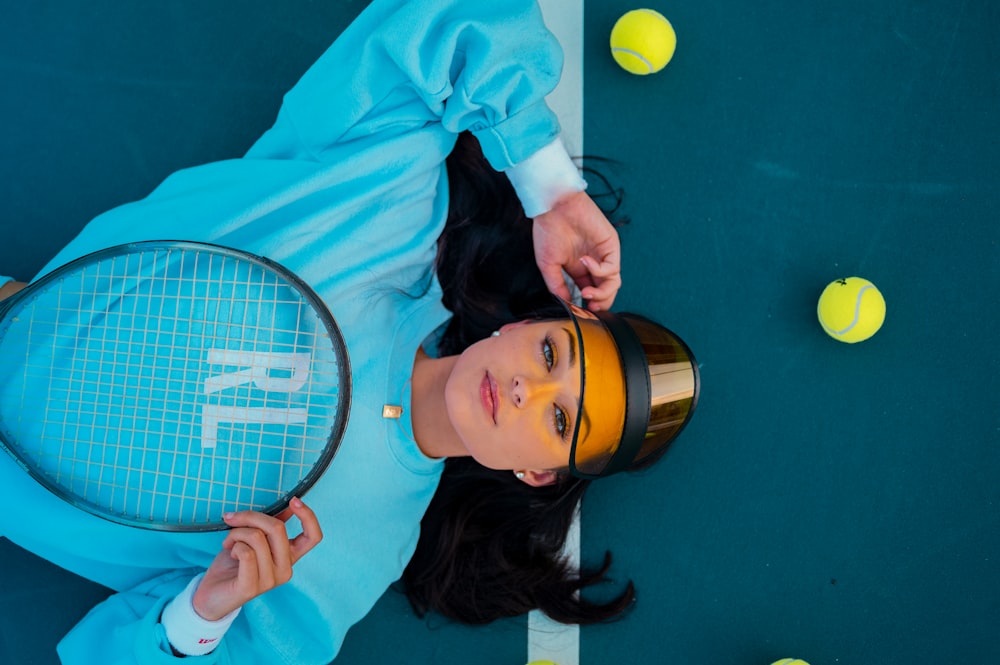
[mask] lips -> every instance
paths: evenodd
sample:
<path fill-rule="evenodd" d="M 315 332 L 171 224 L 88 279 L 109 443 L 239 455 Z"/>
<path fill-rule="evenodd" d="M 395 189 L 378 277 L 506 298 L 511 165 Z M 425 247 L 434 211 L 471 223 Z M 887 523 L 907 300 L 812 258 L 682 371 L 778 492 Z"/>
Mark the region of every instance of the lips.
<path fill-rule="evenodd" d="M 497 414 L 500 402 L 498 387 L 495 380 L 488 372 L 485 373 L 480 385 L 480 396 L 485 410 L 495 425 L 497 422 Z"/>

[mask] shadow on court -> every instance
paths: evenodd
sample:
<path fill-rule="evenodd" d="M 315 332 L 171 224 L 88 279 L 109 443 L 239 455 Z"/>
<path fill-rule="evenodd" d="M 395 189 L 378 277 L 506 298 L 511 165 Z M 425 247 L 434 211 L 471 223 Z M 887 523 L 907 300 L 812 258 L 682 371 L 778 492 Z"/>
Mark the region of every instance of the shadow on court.
<path fill-rule="evenodd" d="M 55 652 L 55 645 L 88 610 L 109 595 L 110 590 L 66 571 L 20 548 L 5 538 L 0 538 L 0 567 L 3 577 L 0 589 L 0 663 L 7 665 L 54 665 L 59 662 Z"/>

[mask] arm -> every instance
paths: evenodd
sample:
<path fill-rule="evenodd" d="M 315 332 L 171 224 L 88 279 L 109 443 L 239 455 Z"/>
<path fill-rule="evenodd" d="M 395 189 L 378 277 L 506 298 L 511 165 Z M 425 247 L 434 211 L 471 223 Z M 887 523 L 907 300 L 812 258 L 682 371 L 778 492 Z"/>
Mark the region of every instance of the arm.
<path fill-rule="evenodd" d="M 287 511 L 274 518 L 251 510 L 226 515 L 226 521 L 231 529 L 214 561 L 205 574 L 192 583 L 180 596 L 167 605 L 160 619 L 174 655 L 203 655 L 214 650 L 244 604 L 291 579 L 293 565 L 322 540 L 322 532 L 315 514 L 296 497 Z M 285 523 L 293 514 L 302 521 L 303 532 L 290 540 L 287 535 Z"/>
<path fill-rule="evenodd" d="M 192 577 L 183 571 L 168 574 L 132 590 L 116 594 L 93 610 L 59 645 L 60 660 L 66 665 L 101 662 L 110 664 L 151 663 L 160 664 L 179 663 L 181 658 L 195 665 L 220 665 L 232 662 L 249 663 L 281 662 L 276 656 L 247 650 L 250 641 L 245 633 L 239 636 L 243 643 L 235 650 L 229 649 L 223 637 L 245 603 L 292 579 L 292 566 L 323 539 L 316 515 L 303 503 L 295 498 L 289 510 L 275 518 L 251 511 L 235 513 L 225 519 L 231 528 L 218 555 L 206 572 Z M 301 520 L 303 532 L 291 539 L 287 538 L 285 523 L 293 514 Z M 239 624 L 241 634 L 247 627 Z"/>
<path fill-rule="evenodd" d="M 545 28 L 536 0 L 505 0 L 501 2 L 466 2 L 454 0 L 387 0 L 373 2 L 341 35 L 285 97 L 276 124 L 246 155 L 253 158 L 336 159 L 338 147 L 348 144 L 365 145 L 420 131 L 452 139 L 440 159 L 442 162 L 457 134 L 468 129 L 477 136 L 488 160 L 500 171 L 527 158 L 555 139 L 560 131 L 558 121 L 543 99 L 558 83 L 563 56 L 554 36 Z"/>
<path fill-rule="evenodd" d="M 456 133 L 470 129 L 494 168 L 507 172 L 529 216 L 536 219 L 535 237 L 539 267 L 551 291 L 569 300 L 570 294 L 561 277 L 563 268 L 573 277 L 593 309 L 609 308 L 620 285 L 618 233 L 583 191 L 586 185 L 558 140 L 559 124 L 543 99 L 557 84 L 562 64 L 562 51 L 544 24 L 534 0 L 482 3 L 417 0 L 407 3 L 375 2 L 353 23 L 287 95 L 275 126 L 248 152 L 248 158 L 275 157 L 319 160 L 336 159 L 338 146 L 352 142 L 360 146 L 416 131 L 451 135 L 444 143 L 450 149 Z"/>
<path fill-rule="evenodd" d="M 582 297 L 593 311 L 609 309 L 621 284 L 620 267 L 620 244 L 617 232 L 599 208 L 584 191 L 586 184 L 558 139 L 506 172 L 529 217 L 533 217 L 533 236 L 536 261 L 550 291 L 566 300 L 572 299 L 562 273 L 564 269 L 581 290 Z"/>

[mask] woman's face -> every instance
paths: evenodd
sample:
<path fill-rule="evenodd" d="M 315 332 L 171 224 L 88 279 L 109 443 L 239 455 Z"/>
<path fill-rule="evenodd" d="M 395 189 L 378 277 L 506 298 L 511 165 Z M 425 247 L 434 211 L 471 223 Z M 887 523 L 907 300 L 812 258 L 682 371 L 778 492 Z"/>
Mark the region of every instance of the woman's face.
<path fill-rule="evenodd" d="M 447 381 L 445 396 L 448 418 L 470 455 L 481 464 L 491 469 L 536 470 L 561 469 L 568 465 L 573 430 L 579 409 L 580 373 L 576 340 L 570 320 L 548 320 L 509 324 L 500 329 L 501 335 L 482 340 L 466 349 L 457 360 Z"/>

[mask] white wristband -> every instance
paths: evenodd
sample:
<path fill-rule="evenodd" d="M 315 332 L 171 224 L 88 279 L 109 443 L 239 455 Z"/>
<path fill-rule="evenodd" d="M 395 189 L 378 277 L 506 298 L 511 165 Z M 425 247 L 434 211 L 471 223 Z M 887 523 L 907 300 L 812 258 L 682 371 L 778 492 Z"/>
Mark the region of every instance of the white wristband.
<path fill-rule="evenodd" d="M 205 573 L 202 573 L 194 578 L 183 591 L 165 606 L 160 619 L 171 646 L 179 653 L 190 656 L 198 656 L 207 654 L 214 650 L 239 613 L 240 607 L 218 621 L 209 621 L 198 615 L 193 606 L 193 595 Z"/>
<path fill-rule="evenodd" d="M 560 198 L 569 193 L 584 191 L 587 185 L 566 150 L 560 138 L 556 138 L 553 142 L 542 148 L 526 159 L 509 168 L 505 172 L 514 188 L 527 216 L 532 218 L 549 211 Z"/>

